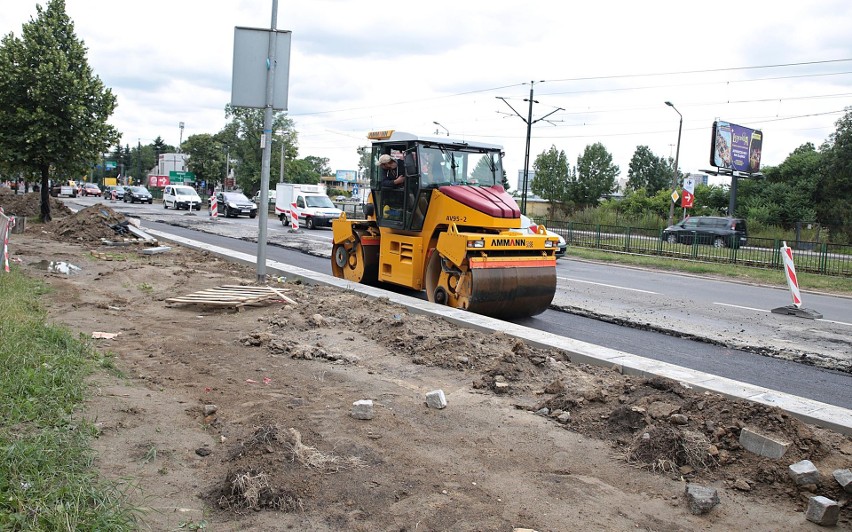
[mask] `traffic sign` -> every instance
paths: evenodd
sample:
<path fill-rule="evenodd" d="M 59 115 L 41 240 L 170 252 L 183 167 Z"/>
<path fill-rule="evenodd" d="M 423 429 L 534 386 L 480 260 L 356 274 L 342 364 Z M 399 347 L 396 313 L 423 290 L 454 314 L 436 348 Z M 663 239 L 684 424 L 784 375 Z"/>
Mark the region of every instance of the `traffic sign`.
<path fill-rule="evenodd" d="M 671 195 L 672 202 L 677 202 L 678 198 L 679 200 L 679 195 L 677 191 L 673 191 Z"/>

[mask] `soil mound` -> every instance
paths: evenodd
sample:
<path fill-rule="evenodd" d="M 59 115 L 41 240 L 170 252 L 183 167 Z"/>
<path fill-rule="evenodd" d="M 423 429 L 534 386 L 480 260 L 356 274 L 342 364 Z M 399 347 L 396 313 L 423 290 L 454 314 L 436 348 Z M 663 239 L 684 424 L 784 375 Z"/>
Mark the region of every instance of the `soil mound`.
<path fill-rule="evenodd" d="M 128 221 L 125 216 L 103 204 L 99 203 L 81 210 L 71 215 L 51 222 L 45 227 L 45 231 L 51 234 L 57 239 L 65 241 L 74 241 L 92 243 L 101 243 L 102 239 L 111 240 L 116 240 L 128 232 L 126 228 Z"/>
<path fill-rule="evenodd" d="M 20 195 L 14 194 L 6 188 L 0 188 L 0 205 L 6 214 L 15 216 L 30 217 L 39 216 L 41 211 L 40 206 L 40 193 L 36 192 Z M 51 217 L 58 219 L 72 214 L 72 211 L 60 200 L 53 197 L 49 197 Z"/>

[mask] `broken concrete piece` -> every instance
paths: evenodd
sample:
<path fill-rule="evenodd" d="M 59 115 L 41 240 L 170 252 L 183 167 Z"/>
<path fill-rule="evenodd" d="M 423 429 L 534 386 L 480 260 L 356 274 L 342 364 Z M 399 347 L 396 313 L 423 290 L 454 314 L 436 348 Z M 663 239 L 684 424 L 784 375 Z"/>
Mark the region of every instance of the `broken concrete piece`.
<path fill-rule="evenodd" d="M 112 339 L 118 336 L 121 333 L 93 332 L 91 337 L 94 339 Z"/>
<path fill-rule="evenodd" d="M 125 226 L 129 232 L 138 238 L 147 241 L 156 241 L 156 239 L 144 231 L 131 224 Z"/>
<path fill-rule="evenodd" d="M 373 404 L 372 400 L 361 400 L 353 402 L 352 410 L 351 414 L 353 418 L 364 420 L 370 420 L 374 418 Z"/>
<path fill-rule="evenodd" d="M 767 436 L 759 434 L 747 428 L 743 428 L 740 433 L 739 443 L 747 450 L 756 454 L 770 458 L 779 459 L 785 454 L 790 443 L 779 441 Z"/>
<path fill-rule="evenodd" d="M 150 255 L 162 253 L 166 252 L 171 250 L 171 247 L 167 246 L 160 246 L 156 247 L 147 248 L 140 250 L 140 254 Z"/>
<path fill-rule="evenodd" d="M 720 503 L 717 490 L 714 488 L 705 487 L 693 484 L 686 484 L 685 493 L 689 509 L 692 514 L 697 515 L 705 514 Z"/>
<path fill-rule="evenodd" d="M 837 502 L 822 496 L 810 497 L 807 510 L 805 516 L 807 520 L 818 524 L 822 526 L 835 526 L 838 520 L 840 508 Z"/>
<path fill-rule="evenodd" d="M 833 472 L 833 476 L 846 493 L 852 493 L 852 471 L 849 469 L 838 469 Z"/>
<path fill-rule="evenodd" d="M 447 406 L 447 401 L 443 390 L 438 389 L 427 393 L 426 396 L 426 403 L 429 408 L 442 409 Z"/>
<path fill-rule="evenodd" d="M 819 471 L 813 463 L 809 460 L 803 460 L 789 466 L 789 473 L 795 484 L 801 486 L 811 484 L 819 484 L 821 479 Z"/>

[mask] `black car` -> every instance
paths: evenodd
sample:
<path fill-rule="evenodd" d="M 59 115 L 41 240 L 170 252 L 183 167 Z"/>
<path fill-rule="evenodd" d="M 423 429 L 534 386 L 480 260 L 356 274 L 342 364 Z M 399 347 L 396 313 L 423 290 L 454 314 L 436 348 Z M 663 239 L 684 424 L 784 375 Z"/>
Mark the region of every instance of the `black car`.
<path fill-rule="evenodd" d="M 694 243 L 712 245 L 717 248 L 726 247 L 737 248 L 747 244 L 747 231 L 745 219 L 725 217 L 703 216 L 688 217 L 680 222 L 666 228 L 662 233 L 662 240 L 672 244 L 679 243 L 690 245 Z"/>
<path fill-rule="evenodd" d="M 242 214 L 246 214 L 251 218 L 256 218 L 258 206 L 243 194 L 238 192 L 221 192 L 216 195 L 217 205 L 217 213 L 226 215 L 224 217 L 237 217 Z"/>
<path fill-rule="evenodd" d="M 143 186 L 129 186 L 125 188 L 125 193 L 123 199 L 124 202 L 136 203 L 134 202 L 153 204 L 153 197 L 149 191 Z"/>
<path fill-rule="evenodd" d="M 123 200 L 125 193 L 125 187 L 120 185 L 116 186 L 105 186 L 103 193 L 103 197 L 106 199 L 110 199 L 114 190 L 117 201 L 118 200 Z"/>

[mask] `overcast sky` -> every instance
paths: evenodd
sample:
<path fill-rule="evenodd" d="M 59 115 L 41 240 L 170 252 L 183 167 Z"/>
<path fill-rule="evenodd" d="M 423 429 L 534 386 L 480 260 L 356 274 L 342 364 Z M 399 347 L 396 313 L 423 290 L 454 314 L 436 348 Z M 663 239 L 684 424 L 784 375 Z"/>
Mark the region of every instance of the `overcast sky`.
<path fill-rule="evenodd" d="M 678 166 L 687 173 L 709 168 L 711 126 L 716 118 L 763 131 L 763 165 L 777 165 L 804 142 L 825 142 L 852 99 L 852 3 L 847 0 L 712 2 L 599 0 L 594 2 L 470 0 L 411 2 L 324 0 L 278 3 L 277 29 L 292 31 L 288 108 L 299 135 L 299 156 L 327 157 L 333 170 L 357 169 L 356 147 L 366 144 L 369 130 L 392 129 L 424 135 L 439 134 L 503 145 L 506 153 L 505 166 L 513 190 L 524 161 L 530 81 L 534 81 L 533 121 L 562 108 L 531 127 L 530 170 L 537 155 L 555 145 L 573 165 L 586 146 L 600 141 L 611 153 L 624 178 L 637 145 L 646 145 L 657 155 L 675 157 L 680 117 L 665 101 L 671 101 L 684 118 Z M 122 134 L 122 144 L 150 143 L 158 136 L 173 145 L 191 134 L 216 133 L 226 124 L 224 108 L 231 98 L 234 27 L 270 28 L 273 0 L 150 0 L 144 1 L 66 0 L 66 9 L 86 47 L 93 71 L 117 94 L 118 107 L 111 121 Z M 7 0 L 0 11 L 0 33 L 21 36 L 21 25 L 37 15 L 32 0 Z"/>

